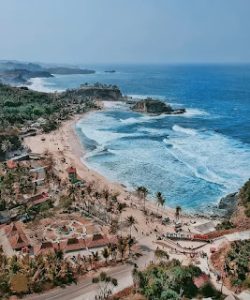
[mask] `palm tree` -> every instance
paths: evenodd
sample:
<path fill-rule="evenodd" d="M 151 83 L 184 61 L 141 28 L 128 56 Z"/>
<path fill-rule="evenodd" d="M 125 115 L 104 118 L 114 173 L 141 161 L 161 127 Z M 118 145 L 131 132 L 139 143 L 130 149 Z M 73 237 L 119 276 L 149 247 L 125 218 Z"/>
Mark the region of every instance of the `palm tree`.
<path fill-rule="evenodd" d="M 116 261 L 117 253 L 117 245 L 114 243 L 110 243 L 109 245 L 108 243 L 108 248 L 111 255 L 112 259 Z"/>
<path fill-rule="evenodd" d="M 157 208 L 157 215 L 158 213 L 158 208 L 160 205 L 163 209 L 164 203 L 165 205 L 166 200 L 163 196 L 161 192 L 157 192 L 156 194 Z"/>
<path fill-rule="evenodd" d="M 120 222 L 122 223 L 122 218 L 121 217 L 122 213 L 125 209 L 126 208 L 126 204 L 124 203 L 122 203 L 118 202 L 117 209 L 118 213 L 119 212 L 121 220 L 120 218 Z"/>
<path fill-rule="evenodd" d="M 137 191 L 138 196 L 142 199 L 143 199 L 143 200 L 144 212 L 145 210 L 146 198 L 149 192 L 147 188 L 143 186 L 139 186 L 136 191 Z"/>
<path fill-rule="evenodd" d="M 106 265 L 107 265 L 107 261 L 110 255 L 110 252 L 108 248 L 106 247 L 102 250 L 101 254 L 102 252 L 102 255 L 105 260 Z"/>
<path fill-rule="evenodd" d="M 96 252 L 92 252 L 92 254 L 94 265 L 94 269 L 96 269 L 96 264 L 100 259 L 99 253 L 97 250 Z"/>
<path fill-rule="evenodd" d="M 128 216 L 126 220 L 127 226 L 129 226 L 130 230 L 130 240 L 131 238 L 131 234 L 132 228 L 136 223 L 137 225 L 137 222 L 135 218 L 131 215 L 132 216 Z"/>
<path fill-rule="evenodd" d="M 135 246 L 136 240 L 133 238 L 129 238 L 128 241 L 128 247 L 129 257 L 131 253 L 131 248 L 134 244 Z"/>
<path fill-rule="evenodd" d="M 123 261 L 124 256 L 127 246 L 127 239 L 122 237 L 119 237 L 118 240 L 117 249 L 119 252 L 121 256 L 121 260 Z"/>
<path fill-rule="evenodd" d="M 105 200 L 106 208 L 107 206 L 110 194 L 108 189 L 104 189 L 103 192 L 103 196 Z"/>
<path fill-rule="evenodd" d="M 182 209 L 181 206 L 176 206 L 175 217 L 176 217 L 176 221 L 178 221 L 180 217 L 180 213 Z"/>

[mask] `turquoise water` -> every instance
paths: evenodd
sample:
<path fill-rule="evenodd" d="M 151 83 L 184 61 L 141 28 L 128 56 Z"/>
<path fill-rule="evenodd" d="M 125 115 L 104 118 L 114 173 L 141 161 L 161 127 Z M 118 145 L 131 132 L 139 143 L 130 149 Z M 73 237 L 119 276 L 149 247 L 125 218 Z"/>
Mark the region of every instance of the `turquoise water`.
<path fill-rule="evenodd" d="M 152 195 L 159 190 L 166 196 L 168 205 L 172 206 L 179 205 L 191 211 L 203 211 L 216 204 L 221 196 L 237 190 L 250 176 L 250 66 L 183 66 L 98 66 L 94 68 L 99 71 L 93 75 L 80 75 L 60 76 L 34 82 L 34 88 L 59 90 L 76 87 L 85 82 L 99 82 L 116 84 L 120 86 L 123 93 L 137 97 L 154 96 L 170 103 L 174 106 L 187 108 L 187 113 L 180 116 L 167 116 L 163 115 L 153 117 L 131 112 L 126 105 L 109 106 L 105 111 L 91 113 L 77 124 L 77 131 L 87 150 L 86 159 L 89 166 L 112 179 L 133 188 L 139 185 L 144 185 L 148 187 Z M 116 73 L 104 73 L 104 69 L 117 69 Z"/>

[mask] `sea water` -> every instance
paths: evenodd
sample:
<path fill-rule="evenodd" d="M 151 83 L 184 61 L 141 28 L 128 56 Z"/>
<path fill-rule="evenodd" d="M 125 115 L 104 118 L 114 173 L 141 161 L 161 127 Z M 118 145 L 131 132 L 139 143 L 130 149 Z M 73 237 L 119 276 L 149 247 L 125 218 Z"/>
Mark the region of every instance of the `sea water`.
<path fill-rule="evenodd" d="M 174 207 L 179 204 L 184 208 L 191 211 L 209 211 L 209 207 L 213 207 L 221 197 L 231 192 L 235 192 L 250 176 L 250 65 L 187 65 L 165 66 L 130 66 L 93 66 L 97 74 L 57 76 L 43 80 L 37 79 L 33 81 L 32 87 L 40 90 L 44 89 L 61 90 L 78 87 L 82 83 L 91 83 L 98 82 L 118 85 L 124 94 L 139 98 L 150 96 L 163 100 L 175 107 L 185 107 L 188 111 L 182 115 L 170 115 L 150 116 L 130 111 L 127 105 L 119 103 L 115 105 L 108 105 L 104 111 L 92 112 L 77 123 L 76 129 L 80 139 L 87 151 L 85 157 L 88 166 L 113 180 L 125 184 L 130 190 L 144 184 L 149 190 L 152 199 L 157 191 L 162 192 L 166 198 L 168 205 Z M 106 69 L 115 69 L 117 73 L 105 73 Z"/>

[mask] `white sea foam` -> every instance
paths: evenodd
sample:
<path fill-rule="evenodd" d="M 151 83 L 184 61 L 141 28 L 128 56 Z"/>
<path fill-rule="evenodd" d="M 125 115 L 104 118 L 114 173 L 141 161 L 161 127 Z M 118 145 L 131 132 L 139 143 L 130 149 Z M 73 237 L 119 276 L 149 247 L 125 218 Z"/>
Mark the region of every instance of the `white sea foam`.
<path fill-rule="evenodd" d="M 207 133 L 185 129 L 175 124 L 175 132 L 185 133 L 185 136 L 182 135 L 163 140 L 164 143 L 171 147 L 166 148 L 168 152 L 180 162 L 184 164 L 189 170 L 191 170 L 196 177 L 218 185 L 222 185 L 225 189 L 236 190 L 245 179 L 246 181 L 249 176 L 249 171 L 246 162 L 250 160 L 250 154 L 249 150 L 245 149 L 243 145 L 221 135 L 213 132 L 207 132 Z"/>
<path fill-rule="evenodd" d="M 200 109 L 192 108 L 187 108 L 185 113 L 179 116 L 181 116 L 190 118 L 198 116 L 207 116 L 210 114 L 205 111 Z"/>
<path fill-rule="evenodd" d="M 169 118 L 169 115 L 154 116 L 130 113 L 133 117 L 121 119 L 104 112 L 89 113 L 79 124 L 82 131 L 87 137 L 95 141 L 99 146 L 85 157 L 90 166 L 113 179 L 132 186 L 145 185 L 154 193 L 161 190 L 173 205 L 180 204 L 184 206 L 199 207 L 203 203 L 211 203 L 227 193 L 235 191 L 248 179 L 250 175 L 247 163 L 250 159 L 250 151 L 244 144 L 212 131 L 207 131 L 194 129 L 180 121 L 171 127 L 157 126 L 157 119 Z M 129 133 L 129 124 L 141 124 Z M 196 115 L 205 113 L 196 110 Z M 168 136 L 162 142 L 162 136 Z M 137 136 L 141 138 L 133 138 Z"/>
<path fill-rule="evenodd" d="M 133 98 L 134 99 L 145 99 L 149 97 L 151 98 L 164 100 L 165 99 L 167 98 L 165 96 L 157 95 L 148 95 L 144 94 L 146 95 L 138 94 L 129 94 L 128 96 Z"/>
<path fill-rule="evenodd" d="M 28 88 L 36 91 L 43 92 L 53 92 L 57 91 L 59 92 L 64 90 L 59 90 L 54 88 L 53 85 L 46 82 L 45 78 L 31 78 L 29 81 L 30 85 L 29 83 Z"/>
<path fill-rule="evenodd" d="M 109 109 L 118 109 L 125 106 L 126 104 L 124 102 L 120 101 L 103 101 L 103 104 L 104 108 Z"/>
<path fill-rule="evenodd" d="M 188 135 L 196 135 L 197 133 L 197 131 L 195 129 L 187 128 L 182 127 L 178 125 L 174 125 L 172 128 L 175 132 L 179 132 L 184 133 Z"/>

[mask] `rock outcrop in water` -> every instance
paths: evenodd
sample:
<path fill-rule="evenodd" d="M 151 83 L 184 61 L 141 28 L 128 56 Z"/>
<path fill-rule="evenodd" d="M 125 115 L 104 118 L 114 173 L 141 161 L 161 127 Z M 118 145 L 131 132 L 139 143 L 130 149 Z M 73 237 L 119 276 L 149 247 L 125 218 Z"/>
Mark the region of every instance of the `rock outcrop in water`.
<path fill-rule="evenodd" d="M 222 198 L 221 198 L 219 203 L 218 208 L 221 209 L 225 210 L 227 215 L 232 215 L 235 210 L 237 206 L 238 200 L 238 193 L 232 193 L 228 195 Z"/>
<path fill-rule="evenodd" d="M 162 101 L 153 99 L 151 98 L 147 98 L 137 102 L 136 104 L 132 106 L 132 110 L 139 112 L 153 114 L 182 114 L 186 112 L 186 111 L 184 108 L 180 109 L 174 109 L 168 104 Z"/>
<path fill-rule="evenodd" d="M 84 84 L 86 85 L 81 85 L 79 89 L 71 90 L 64 92 L 66 93 L 70 93 L 72 96 L 74 93 L 74 96 L 78 97 L 80 96 L 89 97 L 93 99 L 107 100 L 116 101 L 123 100 L 123 98 L 122 94 L 120 90 L 117 86 L 111 85 L 101 85 L 103 84 L 88 85 Z"/>

